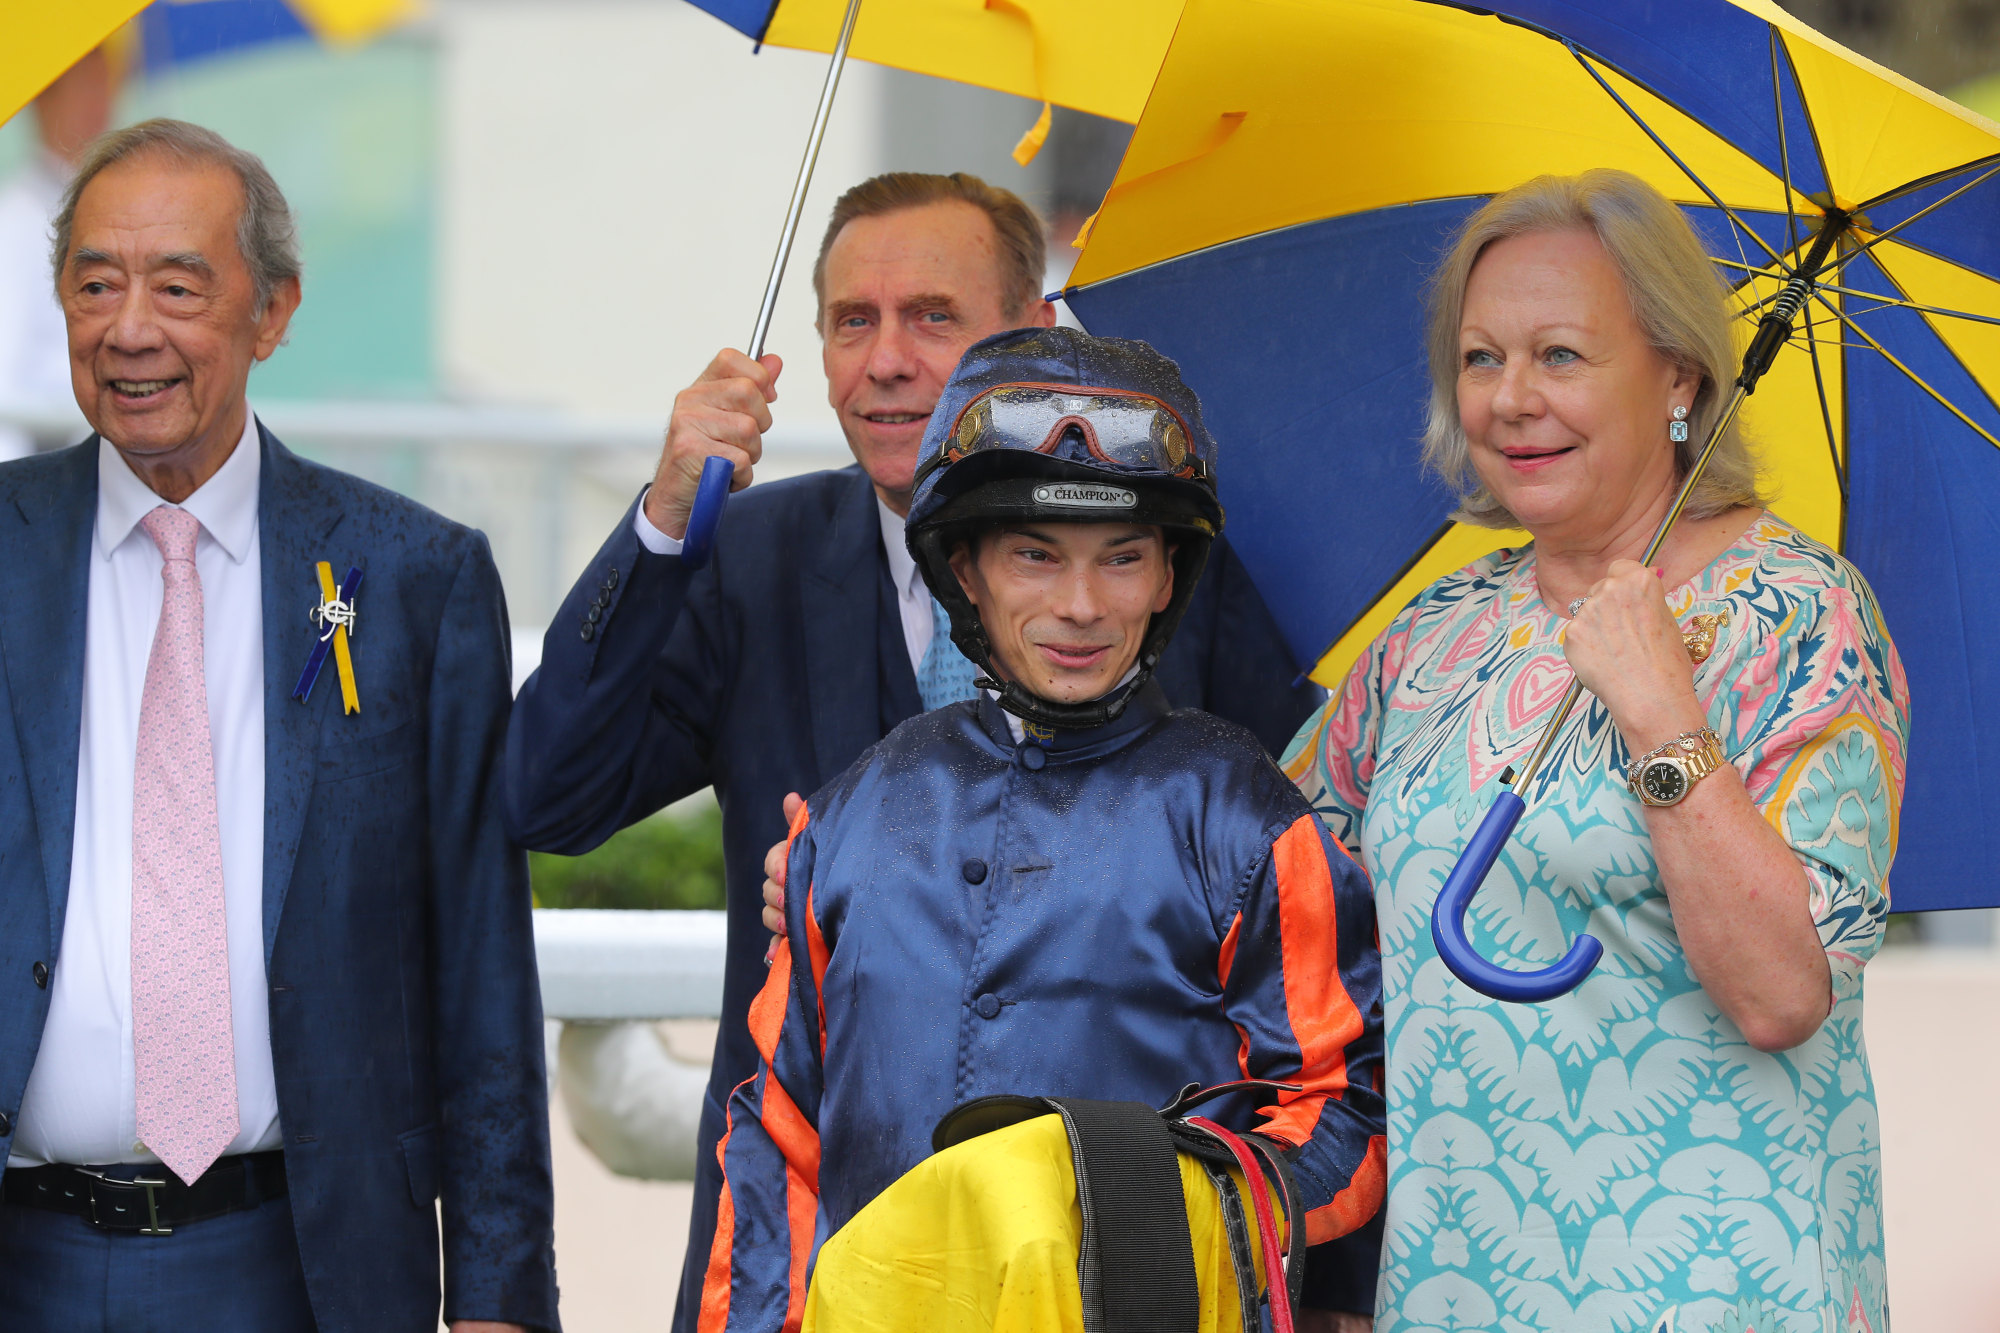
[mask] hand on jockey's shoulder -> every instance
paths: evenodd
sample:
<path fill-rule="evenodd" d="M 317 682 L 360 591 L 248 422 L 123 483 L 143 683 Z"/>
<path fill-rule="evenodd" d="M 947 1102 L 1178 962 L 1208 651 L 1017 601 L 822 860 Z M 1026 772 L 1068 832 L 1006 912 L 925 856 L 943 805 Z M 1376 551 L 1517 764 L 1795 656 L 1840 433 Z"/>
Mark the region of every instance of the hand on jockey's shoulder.
<path fill-rule="evenodd" d="M 765 961 L 767 965 L 773 962 L 778 942 L 785 934 L 785 885 L 788 838 L 780 840 L 769 849 L 764 860 L 765 879 L 762 888 L 763 903 L 762 922 L 774 937 L 766 948 Z M 790 827 L 804 801 L 798 793 L 792 792 L 784 797 L 783 808 L 786 825 Z"/>
<path fill-rule="evenodd" d="M 773 425 L 769 406 L 777 397 L 776 382 L 783 364 L 775 353 L 754 360 L 734 349 L 725 348 L 716 355 L 697 381 L 676 396 L 654 482 L 645 499 L 645 517 L 657 530 L 677 540 L 684 538 L 701 473 L 709 456 L 726 457 L 735 467 L 731 491 L 750 485 L 753 467 L 761 458 L 762 436 Z"/>

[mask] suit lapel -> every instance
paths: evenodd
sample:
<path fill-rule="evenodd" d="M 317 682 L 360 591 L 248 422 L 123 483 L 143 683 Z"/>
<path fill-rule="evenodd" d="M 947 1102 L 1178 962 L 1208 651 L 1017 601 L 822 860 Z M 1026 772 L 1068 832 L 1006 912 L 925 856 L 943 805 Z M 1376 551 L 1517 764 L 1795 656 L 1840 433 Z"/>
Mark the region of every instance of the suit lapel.
<path fill-rule="evenodd" d="M 97 495 L 97 436 L 50 460 L 51 471 L 22 469 L 40 485 L 17 485 L 0 507 L 0 639 L 44 871 L 52 942 L 60 943 L 69 885 L 73 844 L 90 562 Z"/>
<path fill-rule="evenodd" d="M 321 707 L 302 705 L 290 697 L 311 645 L 302 611 L 315 596 L 314 565 L 323 555 L 325 541 L 345 516 L 324 489 L 314 485 L 307 468 L 259 423 L 262 454 L 259 507 L 264 648 L 265 800 L 263 924 L 268 967 L 313 787 Z M 313 701 L 319 705 L 329 692 L 324 680 Z"/>
<path fill-rule="evenodd" d="M 818 786 L 842 772 L 863 750 L 881 738 L 877 688 L 878 654 L 877 610 L 880 527 L 872 487 L 865 473 L 856 467 L 852 486 L 835 510 L 822 543 L 817 562 L 802 581 L 805 659 Z"/>

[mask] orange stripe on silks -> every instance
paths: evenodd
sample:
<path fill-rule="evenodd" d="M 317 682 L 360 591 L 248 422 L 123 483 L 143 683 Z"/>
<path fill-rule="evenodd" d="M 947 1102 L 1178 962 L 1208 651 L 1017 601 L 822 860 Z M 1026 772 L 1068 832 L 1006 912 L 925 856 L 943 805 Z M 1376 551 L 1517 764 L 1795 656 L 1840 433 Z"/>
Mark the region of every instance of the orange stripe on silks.
<path fill-rule="evenodd" d="M 791 977 L 791 957 L 789 941 L 781 936 L 767 974 L 766 981 L 753 1000 L 749 1010 L 748 1025 L 754 1044 L 767 1065 L 774 1064 L 777 1043 L 789 998 Z"/>
<path fill-rule="evenodd" d="M 726 1174 L 726 1150 L 733 1132 L 733 1107 L 728 1113 L 728 1126 L 716 1149 L 718 1165 L 725 1168 L 724 1184 L 718 1203 L 717 1221 L 702 1293 L 698 1325 L 699 1333 L 724 1333 L 728 1318 L 733 1262 L 734 1216 L 733 1198 Z M 773 1061 L 789 993 L 790 954 L 788 941 L 780 937 L 765 983 L 751 1004 L 748 1026 L 767 1070 Z M 767 1078 L 767 1088 L 778 1088 L 775 1078 Z M 755 1080 L 753 1075 L 740 1088 Z"/>
<path fill-rule="evenodd" d="M 702 1291 L 698 1319 L 698 1333 L 725 1333 L 730 1301 L 733 1252 L 734 1212 L 732 1193 L 726 1175 L 719 1198 L 717 1219 Z M 726 1112 L 726 1129 L 716 1149 L 718 1166 L 725 1164 L 727 1146 L 733 1131 L 733 1108 Z M 738 1085 L 738 1090 L 754 1080 L 754 1076 Z"/>
<path fill-rule="evenodd" d="M 786 1333 L 796 1333 L 801 1328 L 804 1302 L 807 1292 L 808 1263 L 814 1236 L 818 1197 L 816 1189 L 808 1189 L 796 1174 L 787 1172 L 787 1209 L 791 1246 L 787 1308 L 783 1327 Z"/>
<path fill-rule="evenodd" d="M 1339 1096 L 1347 1086 L 1344 1047 L 1364 1031 L 1362 1016 L 1341 982 L 1332 876 L 1317 815 L 1304 815 L 1280 835 L 1273 847 L 1273 868 L 1278 891 L 1284 992 L 1288 1019 L 1301 1053 L 1301 1068 L 1294 1080 L 1305 1085 L 1305 1092 L 1290 1095 L 1280 1106 L 1260 1112 L 1269 1118 L 1260 1131 L 1299 1147 L 1309 1138 L 1327 1096 Z"/>
<path fill-rule="evenodd" d="M 733 1198 L 726 1180 L 719 1198 L 716 1226 L 702 1291 L 697 1333 L 726 1333 L 731 1289 L 731 1264 L 734 1224 Z"/>
<path fill-rule="evenodd" d="M 1381 1135 L 1371 1136 L 1364 1159 L 1352 1176 L 1349 1185 L 1338 1193 L 1329 1203 L 1307 1213 L 1307 1245 L 1318 1245 L 1358 1229 L 1380 1209 L 1385 1192 L 1386 1174 L 1386 1138 Z"/>
<path fill-rule="evenodd" d="M 774 1075 L 766 1074 L 761 1123 L 785 1158 L 787 1213 L 790 1252 L 789 1287 L 785 1330 L 796 1330 L 801 1325 L 806 1288 L 806 1270 L 815 1231 L 820 1157 L 820 1142 L 816 1131 L 804 1118 Z"/>
<path fill-rule="evenodd" d="M 812 1192 L 817 1195 L 820 1160 L 820 1142 L 815 1128 L 806 1120 L 775 1075 L 766 1075 L 760 1119 L 766 1132 L 783 1155 L 790 1170 L 797 1172 Z"/>
<path fill-rule="evenodd" d="M 1218 958 L 1218 980 L 1220 985 L 1226 989 L 1238 945 L 1242 921 L 1242 913 L 1238 911 L 1221 943 Z"/>
<path fill-rule="evenodd" d="M 816 908 L 811 887 L 809 885 L 806 903 L 806 924 L 808 952 L 817 1002 L 819 1049 L 823 1064 L 826 1051 L 827 1032 L 825 1010 L 824 979 L 830 955 L 816 918 Z"/>
<path fill-rule="evenodd" d="M 1218 980 L 1221 987 L 1226 991 L 1238 944 L 1243 914 L 1239 911 L 1233 920 L 1221 944 L 1218 957 Z M 1251 1077 L 1248 1067 L 1248 1057 L 1250 1050 L 1249 1033 L 1239 1024 L 1233 1024 L 1239 1033 L 1239 1068 L 1244 1079 Z"/>

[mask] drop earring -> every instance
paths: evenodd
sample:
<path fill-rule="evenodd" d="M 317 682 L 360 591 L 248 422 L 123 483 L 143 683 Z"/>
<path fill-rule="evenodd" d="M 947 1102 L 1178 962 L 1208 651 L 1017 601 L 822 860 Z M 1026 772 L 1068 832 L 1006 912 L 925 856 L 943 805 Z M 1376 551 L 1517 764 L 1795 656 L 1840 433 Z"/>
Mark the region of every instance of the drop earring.
<path fill-rule="evenodd" d="M 1686 442 L 1689 437 L 1689 429 L 1686 419 L 1688 415 L 1688 407 L 1677 404 L 1673 409 L 1669 432 L 1670 440 L 1676 444 Z"/>

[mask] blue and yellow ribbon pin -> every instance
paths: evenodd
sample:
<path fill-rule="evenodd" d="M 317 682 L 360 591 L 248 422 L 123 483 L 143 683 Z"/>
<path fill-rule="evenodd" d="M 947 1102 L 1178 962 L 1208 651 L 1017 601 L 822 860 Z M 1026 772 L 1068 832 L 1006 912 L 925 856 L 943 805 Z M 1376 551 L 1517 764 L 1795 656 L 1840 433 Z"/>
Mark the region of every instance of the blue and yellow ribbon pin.
<path fill-rule="evenodd" d="M 362 570 L 352 566 L 339 588 L 335 588 L 329 562 L 321 561 L 315 566 L 322 600 L 309 610 L 309 618 L 322 632 L 315 643 L 292 697 L 307 702 L 331 648 L 335 660 L 342 694 L 344 715 L 358 713 L 359 705 L 348 638 L 356 629 L 355 595 L 362 578 Z"/>

